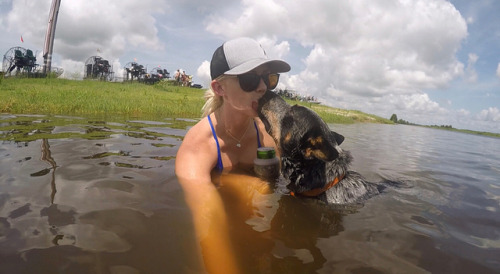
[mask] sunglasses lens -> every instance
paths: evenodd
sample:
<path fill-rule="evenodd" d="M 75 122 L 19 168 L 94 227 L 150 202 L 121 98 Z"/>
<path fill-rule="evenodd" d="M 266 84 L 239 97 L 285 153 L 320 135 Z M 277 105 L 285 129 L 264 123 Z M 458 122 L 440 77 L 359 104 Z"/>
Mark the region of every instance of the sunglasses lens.
<path fill-rule="evenodd" d="M 279 74 L 273 73 L 274 74 L 269 74 L 267 75 L 268 81 L 266 84 L 269 90 L 273 90 L 277 86 L 279 79 Z"/>
<path fill-rule="evenodd" d="M 251 73 L 247 73 L 247 74 L 238 75 L 239 82 L 240 86 L 243 91 L 249 92 L 253 91 L 257 89 L 260 83 L 260 80 L 263 79 L 265 84 L 266 84 L 268 90 L 272 90 L 272 89 L 276 88 L 277 85 L 279 80 L 279 74 L 273 73 L 271 74 L 259 75 Z"/>
<path fill-rule="evenodd" d="M 260 82 L 261 77 L 260 75 L 248 73 L 249 74 L 246 74 L 238 75 L 239 81 L 240 86 L 243 91 L 250 92 L 256 89 L 257 89 L 258 86 Z"/>

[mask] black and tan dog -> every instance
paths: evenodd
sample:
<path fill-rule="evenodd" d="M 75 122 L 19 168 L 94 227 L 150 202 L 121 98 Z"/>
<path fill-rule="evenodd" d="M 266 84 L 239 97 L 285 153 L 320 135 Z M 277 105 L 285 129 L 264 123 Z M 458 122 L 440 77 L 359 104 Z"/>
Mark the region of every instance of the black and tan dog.
<path fill-rule="evenodd" d="M 292 195 L 316 197 L 329 204 L 351 204 L 360 202 L 379 193 L 381 189 L 380 185 L 368 182 L 360 174 L 349 169 L 352 158 L 348 151 L 342 150 L 339 146 L 344 140 L 343 136 L 330 130 L 327 124 L 313 111 L 305 107 L 296 105 L 290 106 L 278 95 L 273 92 L 269 91 L 259 100 L 258 113 L 265 126 L 267 131 L 274 139 L 280 152 L 281 160 L 281 172 L 287 183 L 287 187 Z"/>

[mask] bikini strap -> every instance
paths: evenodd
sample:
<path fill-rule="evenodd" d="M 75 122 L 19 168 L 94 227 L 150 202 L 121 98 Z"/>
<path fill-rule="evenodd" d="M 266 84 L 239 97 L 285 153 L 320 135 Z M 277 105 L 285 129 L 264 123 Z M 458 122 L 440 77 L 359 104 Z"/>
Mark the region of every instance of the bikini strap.
<path fill-rule="evenodd" d="M 259 134 L 259 131 L 256 123 L 254 119 L 254 125 L 256 130 L 257 136 L 258 148 L 262 147 L 261 146 Z"/>
<path fill-rule="evenodd" d="M 222 161 L 220 148 L 217 136 L 215 130 L 213 126 L 212 121 L 209 114 L 207 117 L 212 131 L 213 136 L 215 140 L 217 146 L 218 158 L 217 166 L 216 166 L 219 171 L 222 172 L 223 168 L 223 166 Z"/>

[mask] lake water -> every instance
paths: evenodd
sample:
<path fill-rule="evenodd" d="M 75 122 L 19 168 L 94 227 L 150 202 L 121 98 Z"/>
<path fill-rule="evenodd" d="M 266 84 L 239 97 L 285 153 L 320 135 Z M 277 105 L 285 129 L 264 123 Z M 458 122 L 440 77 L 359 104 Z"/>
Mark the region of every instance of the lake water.
<path fill-rule="evenodd" d="M 185 133 L 197 121 L 184 119 L 167 119 L 155 122 L 111 119 L 102 119 L 1 114 L 0 119 L 0 273 L 199 273 L 202 269 L 196 258 L 197 247 L 190 213 L 184 201 L 183 193 L 174 174 L 175 155 Z M 402 183 L 369 200 L 362 206 L 342 209 L 321 204 L 312 199 L 301 199 L 277 193 L 262 195 L 260 201 L 248 215 L 229 215 L 230 227 L 241 267 L 249 273 L 500 273 L 500 139 L 465 134 L 420 127 L 397 125 L 356 124 L 352 125 L 330 125 L 332 129 L 346 137 L 342 147 L 351 151 L 354 158 L 352 169 L 362 173 L 369 181 L 394 180 Z"/>

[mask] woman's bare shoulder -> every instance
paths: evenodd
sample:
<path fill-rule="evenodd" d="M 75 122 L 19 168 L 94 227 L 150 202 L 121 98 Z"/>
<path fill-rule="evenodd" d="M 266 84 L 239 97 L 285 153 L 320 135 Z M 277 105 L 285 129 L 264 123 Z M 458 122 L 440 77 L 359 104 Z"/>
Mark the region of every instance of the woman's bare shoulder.
<path fill-rule="evenodd" d="M 212 133 L 209 123 L 207 118 L 204 118 L 201 120 L 191 128 L 188 131 L 184 137 L 183 141 L 179 150 L 189 149 L 190 150 L 198 151 L 201 149 L 208 148 L 212 146 L 212 142 L 215 142 Z"/>
<path fill-rule="evenodd" d="M 205 117 L 192 127 L 186 134 L 183 141 L 178 150 L 176 158 L 176 172 L 179 176 L 184 173 L 193 173 L 195 168 L 198 175 L 202 175 L 198 172 L 200 172 L 208 176 L 210 171 L 214 166 L 217 161 L 217 149 L 208 120 Z"/>

